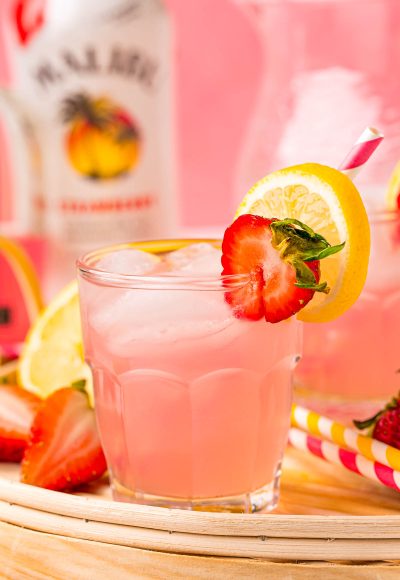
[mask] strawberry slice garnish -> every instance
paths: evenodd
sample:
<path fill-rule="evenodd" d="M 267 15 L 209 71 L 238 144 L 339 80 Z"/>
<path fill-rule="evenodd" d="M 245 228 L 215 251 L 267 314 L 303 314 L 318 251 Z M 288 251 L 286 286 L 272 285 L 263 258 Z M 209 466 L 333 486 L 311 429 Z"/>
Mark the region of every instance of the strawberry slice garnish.
<path fill-rule="evenodd" d="M 90 408 L 87 395 L 84 389 L 84 381 L 80 381 L 72 386 L 63 388 L 50 395 L 42 404 L 33 422 L 27 448 L 23 456 L 21 480 L 26 483 L 54 490 L 70 490 L 99 478 L 106 471 L 106 462 L 101 446 L 96 426 L 94 411 Z"/>
<path fill-rule="evenodd" d="M 236 317 L 258 320 L 264 317 L 269 322 L 275 323 L 288 318 L 306 306 L 316 291 L 328 293 L 329 289 L 326 283 L 319 283 L 320 273 L 319 260 L 341 250 L 344 245 L 332 246 L 321 236 L 297 220 L 284 220 L 270 219 L 250 214 L 243 214 L 225 232 L 222 247 L 222 257 L 223 275 L 248 275 L 248 282 L 239 288 L 226 292 L 226 300 L 231 306 Z"/>
<path fill-rule="evenodd" d="M 21 461 L 27 442 L 32 422 L 41 401 L 37 396 L 27 391 L 16 385 L 4 384 L 0 386 L 0 461 L 15 462 Z"/>

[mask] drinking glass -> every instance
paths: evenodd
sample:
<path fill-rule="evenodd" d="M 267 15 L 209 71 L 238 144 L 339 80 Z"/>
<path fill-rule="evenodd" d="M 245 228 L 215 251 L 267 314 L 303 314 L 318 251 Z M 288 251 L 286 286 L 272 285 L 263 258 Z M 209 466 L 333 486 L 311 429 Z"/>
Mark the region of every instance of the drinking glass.
<path fill-rule="evenodd" d="M 319 324 L 306 324 L 304 330 L 303 357 L 295 373 L 295 381 L 298 398 L 323 411 L 340 415 L 344 418 L 362 418 L 381 406 L 383 402 L 400 391 L 400 212 L 379 212 L 371 215 L 371 251 L 369 271 L 363 292 L 351 309 L 334 322 Z"/>
<path fill-rule="evenodd" d="M 85 357 L 93 372 L 96 415 L 101 439 L 108 464 L 114 499 L 122 501 L 199 510 L 250 512 L 273 508 L 277 505 L 281 461 L 288 434 L 292 393 L 292 372 L 298 357 L 300 323 L 293 319 L 273 326 L 262 320 L 254 322 L 235 318 L 224 297 L 225 292 L 239 290 L 245 282 L 242 276 L 164 275 L 142 275 L 116 274 L 97 265 L 100 259 L 118 252 L 144 250 L 156 256 L 172 256 L 174 251 L 193 244 L 193 240 L 165 240 L 116 246 L 88 254 L 77 262 Z"/>

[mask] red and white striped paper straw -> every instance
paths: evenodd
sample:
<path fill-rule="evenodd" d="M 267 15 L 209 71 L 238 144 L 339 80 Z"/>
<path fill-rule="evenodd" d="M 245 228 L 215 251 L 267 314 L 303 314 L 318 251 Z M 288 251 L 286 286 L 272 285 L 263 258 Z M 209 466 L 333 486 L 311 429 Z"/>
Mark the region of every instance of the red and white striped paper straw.
<path fill-rule="evenodd" d="M 350 449 L 362 455 L 371 461 L 380 463 L 400 472 L 400 450 L 386 444 L 371 437 L 367 436 L 352 428 L 348 427 L 337 421 L 321 415 L 309 409 L 293 404 L 291 414 L 291 425 L 309 433 L 309 434 L 327 439 L 336 444 Z"/>
<path fill-rule="evenodd" d="M 310 453 L 333 464 L 341 465 L 348 470 L 357 474 L 384 485 L 397 491 L 400 491 L 400 472 L 396 471 L 389 467 L 377 462 L 370 461 L 363 456 L 355 452 L 339 446 L 334 443 L 317 438 L 296 428 L 292 427 L 289 431 L 289 443 L 296 448 Z"/>
<path fill-rule="evenodd" d="M 339 167 L 339 170 L 347 175 L 350 179 L 354 179 L 384 138 L 383 134 L 378 130 L 372 127 L 367 127 L 353 146 Z"/>

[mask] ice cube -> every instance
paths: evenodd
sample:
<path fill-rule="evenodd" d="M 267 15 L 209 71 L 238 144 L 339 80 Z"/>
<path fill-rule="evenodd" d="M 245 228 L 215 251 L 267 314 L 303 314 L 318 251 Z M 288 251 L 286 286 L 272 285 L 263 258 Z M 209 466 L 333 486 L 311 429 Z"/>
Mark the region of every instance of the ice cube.
<path fill-rule="evenodd" d="M 101 308 L 97 303 L 90 304 L 89 324 L 95 333 L 100 336 L 110 352 L 119 356 L 132 356 L 151 359 L 153 348 L 163 346 L 170 351 L 173 342 L 179 342 L 179 347 L 182 351 L 182 357 L 186 356 L 183 351 L 195 347 L 197 340 L 206 338 L 217 349 L 220 341 L 229 341 L 233 339 L 225 334 L 229 327 L 234 326 L 235 319 L 229 306 L 224 299 L 224 292 L 211 290 L 161 290 L 135 289 L 123 290 L 112 288 L 108 300 L 104 300 Z"/>
<path fill-rule="evenodd" d="M 96 265 L 97 269 L 117 274 L 134 275 L 138 276 L 143 275 L 157 275 L 161 269 L 166 267 L 160 258 L 150 253 L 131 248 L 117 251 L 108 254 L 99 260 Z M 85 300 L 88 305 L 91 312 L 95 313 L 94 317 L 102 331 L 112 326 L 114 313 L 113 304 L 120 304 L 130 292 L 123 288 L 84 284 Z"/>
<path fill-rule="evenodd" d="M 111 288 L 105 289 L 109 294 L 102 297 L 101 303 L 95 301 L 91 304 L 89 317 L 92 329 L 108 341 L 110 351 L 125 355 L 133 352 L 138 353 L 148 349 L 150 355 L 149 343 L 158 344 L 166 344 L 176 341 L 195 339 L 206 336 L 212 336 L 220 333 L 232 325 L 234 318 L 231 310 L 225 300 L 223 288 L 209 290 L 182 287 L 173 290 L 170 281 L 168 289 L 163 289 L 163 282 L 159 280 L 160 290 L 155 281 L 152 289 L 139 287 L 127 289 Z M 219 276 L 222 270 L 220 263 L 221 252 L 209 244 L 199 243 L 174 252 L 165 257 L 159 265 L 156 275 L 168 274 L 190 276 Z"/>
<path fill-rule="evenodd" d="M 169 254 L 166 259 L 166 263 L 173 274 L 208 276 L 219 276 L 222 270 L 221 261 L 221 251 L 210 244 L 201 242 L 187 246 Z"/>
<path fill-rule="evenodd" d="M 132 248 L 133 249 L 125 249 L 113 252 L 108 254 L 97 262 L 96 268 L 117 274 L 138 275 L 153 273 L 156 273 L 161 262 L 160 258 L 150 253 Z"/>

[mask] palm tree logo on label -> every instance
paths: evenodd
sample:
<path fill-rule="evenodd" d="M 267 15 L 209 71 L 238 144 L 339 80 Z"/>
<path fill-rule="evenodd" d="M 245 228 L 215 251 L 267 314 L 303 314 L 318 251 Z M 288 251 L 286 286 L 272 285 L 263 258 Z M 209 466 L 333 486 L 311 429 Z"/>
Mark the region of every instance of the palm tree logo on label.
<path fill-rule="evenodd" d="M 139 161 L 141 150 L 141 136 L 137 124 L 125 109 L 107 97 L 93 98 L 85 93 L 78 93 L 67 98 L 63 101 L 62 116 L 64 123 L 68 124 L 68 129 L 65 139 L 65 145 L 69 161 L 74 169 L 80 174 L 91 179 L 102 180 L 113 179 L 124 175 L 132 171 Z"/>

